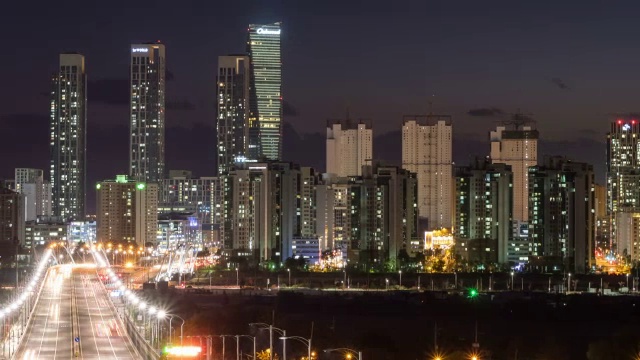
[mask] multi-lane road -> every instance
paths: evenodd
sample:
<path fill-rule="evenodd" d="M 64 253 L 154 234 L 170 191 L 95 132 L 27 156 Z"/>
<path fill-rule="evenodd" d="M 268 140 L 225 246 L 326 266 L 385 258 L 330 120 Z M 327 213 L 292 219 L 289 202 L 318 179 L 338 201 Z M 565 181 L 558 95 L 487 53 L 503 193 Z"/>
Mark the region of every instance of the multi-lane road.
<path fill-rule="evenodd" d="M 17 352 L 15 359 L 21 360 L 50 359 L 136 359 L 140 358 L 117 318 L 115 309 L 111 304 L 107 293 L 99 281 L 95 269 L 69 266 L 60 266 L 50 270 L 34 310 L 32 319 Z"/>

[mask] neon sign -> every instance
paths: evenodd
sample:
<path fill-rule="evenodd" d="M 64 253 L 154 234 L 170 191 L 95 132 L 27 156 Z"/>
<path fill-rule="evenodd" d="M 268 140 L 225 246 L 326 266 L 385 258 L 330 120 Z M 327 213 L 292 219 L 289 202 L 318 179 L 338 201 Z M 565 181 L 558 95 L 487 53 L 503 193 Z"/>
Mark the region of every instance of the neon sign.
<path fill-rule="evenodd" d="M 132 52 L 135 53 L 146 53 L 150 50 L 147 48 L 132 48 Z"/>
<path fill-rule="evenodd" d="M 274 30 L 270 29 L 262 28 L 258 28 L 256 32 L 258 33 L 256 34 L 274 35 L 280 35 L 281 33 L 281 29 Z"/>

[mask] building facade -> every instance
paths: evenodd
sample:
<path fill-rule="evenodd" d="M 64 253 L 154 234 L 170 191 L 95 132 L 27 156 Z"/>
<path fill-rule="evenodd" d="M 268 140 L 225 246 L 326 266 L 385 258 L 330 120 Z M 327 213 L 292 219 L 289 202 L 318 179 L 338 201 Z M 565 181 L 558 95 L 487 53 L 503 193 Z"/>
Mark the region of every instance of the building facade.
<path fill-rule="evenodd" d="M 533 244 L 532 263 L 533 267 L 543 267 L 547 270 L 557 270 L 564 269 L 570 272 L 587 273 L 595 264 L 595 192 L 593 166 L 584 163 L 572 162 L 562 157 L 546 157 L 543 165 L 529 168 L 530 213 L 529 232 Z"/>
<path fill-rule="evenodd" d="M 283 119 L 282 92 L 281 30 L 281 22 L 270 24 L 250 24 L 248 30 L 247 51 L 250 58 L 250 68 L 251 72 L 250 83 L 251 90 L 250 103 L 248 158 L 255 159 L 280 160 L 282 155 L 282 133 Z"/>
<path fill-rule="evenodd" d="M 24 201 L 22 195 L 14 191 L 4 188 L 0 188 L 0 256 L 12 255 L 15 254 L 15 249 L 17 245 L 24 246 L 25 236 Z"/>
<path fill-rule="evenodd" d="M 349 119 L 343 120 L 331 120 L 327 122 L 326 151 L 326 172 L 337 177 L 361 176 L 363 166 L 367 165 L 371 165 L 372 157 L 373 132 L 371 124 L 361 121 L 354 123 Z"/>
<path fill-rule="evenodd" d="M 24 195 L 25 205 L 25 221 L 35 221 L 38 216 L 51 216 L 52 212 L 51 205 L 51 186 L 49 182 L 44 179 L 44 171 L 39 169 L 23 168 L 15 168 L 15 184 L 16 191 Z"/>
<path fill-rule="evenodd" d="M 465 167 L 457 167 L 455 180 L 456 188 L 456 220 L 454 230 L 454 234 L 458 253 L 467 260 L 473 263 L 498 263 L 503 264 L 509 262 L 509 243 L 512 237 L 513 173 L 509 165 L 500 163 L 491 165 L 487 159 L 476 159 L 472 165 Z"/>
<path fill-rule="evenodd" d="M 513 174 L 513 220 L 528 222 L 528 183 L 528 171 L 529 167 L 537 165 L 538 149 L 537 143 L 539 135 L 538 131 L 528 126 L 516 125 L 508 130 L 506 126 L 499 126 L 495 131 L 490 131 L 491 151 L 490 157 L 493 163 L 503 163 L 511 166 Z"/>
<path fill-rule="evenodd" d="M 50 114 L 50 160 L 49 181 L 51 186 L 52 200 L 51 206 L 53 215 L 61 217 L 66 220 L 83 220 L 85 213 L 86 176 L 86 145 L 87 103 L 85 61 L 83 54 L 60 54 L 58 72 L 52 77 L 52 84 Z"/>
<path fill-rule="evenodd" d="M 35 220 L 26 222 L 25 229 L 25 247 L 31 249 L 38 246 L 44 246 L 51 242 L 59 242 L 61 241 L 67 243 L 68 239 L 67 231 L 68 232 L 67 224 L 61 217 L 44 216 L 40 216 Z"/>
<path fill-rule="evenodd" d="M 216 124 L 217 132 L 218 176 L 227 175 L 236 161 L 244 161 L 248 155 L 249 141 L 249 123 L 250 75 L 250 58 L 245 55 L 218 56 L 217 93 L 217 120 Z"/>
<path fill-rule="evenodd" d="M 190 173 L 185 176 L 172 176 L 168 179 L 164 179 L 160 182 L 159 187 L 160 194 L 158 209 L 159 214 L 177 213 L 193 213 L 197 217 L 199 222 L 203 224 L 220 224 L 222 221 L 222 200 L 221 185 L 218 177 L 208 177 L 192 178 Z"/>
<path fill-rule="evenodd" d="M 418 205 L 421 217 L 427 219 L 429 229 L 452 228 L 453 171 L 452 150 L 452 129 L 451 116 L 427 115 L 425 116 L 404 116 L 402 132 L 402 167 L 417 174 L 418 182 Z"/>
<path fill-rule="evenodd" d="M 229 187 L 224 200 L 229 215 L 225 218 L 223 236 L 224 247 L 245 254 L 253 254 L 255 260 L 261 263 L 270 261 L 281 262 L 293 256 L 292 243 L 293 238 L 311 238 L 316 236 L 310 232 L 315 231 L 315 201 L 313 197 L 315 182 L 308 179 L 315 177 L 312 169 L 285 162 L 268 162 L 264 163 L 247 164 L 244 168 L 232 170 L 229 176 Z"/>
<path fill-rule="evenodd" d="M 130 67 L 130 146 L 129 163 L 130 177 L 140 182 L 158 182 L 165 177 L 165 78 L 166 74 L 165 53 L 165 45 L 159 43 L 133 44 L 130 49 L 131 58 Z"/>
<path fill-rule="evenodd" d="M 145 246 L 149 243 L 155 245 L 157 240 L 158 222 L 158 185 L 154 183 L 146 183 L 128 179 L 126 175 L 118 175 L 115 180 L 106 180 L 96 184 L 97 200 L 97 242 L 133 242 L 140 246 Z"/>

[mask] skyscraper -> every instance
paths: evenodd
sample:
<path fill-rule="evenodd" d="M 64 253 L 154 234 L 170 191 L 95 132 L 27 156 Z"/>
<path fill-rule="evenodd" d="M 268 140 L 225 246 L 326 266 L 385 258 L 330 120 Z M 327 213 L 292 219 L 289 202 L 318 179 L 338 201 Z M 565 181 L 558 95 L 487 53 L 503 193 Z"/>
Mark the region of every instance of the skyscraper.
<path fill-rule="evenodd" d="M 402 164 L 403 168 L 417 174 L 418 182 L 418 204 L 420 217 L 428 219 L 429 229 L 452 228 L 453 165 L 452 160 L 452 129 L 450 116 L 428 115 L 426 116 L 405 116 L 402 131 Z"/>
<path fill-rule="evenodd" d="M 71 219 L 80 220 L 85 216 L 86 164 L 86 77 L 84 56 L 79 54 L 66 53 L 59 56 L 59 71 L 53 76 L 52 83 L 50 118 L 50 182 L 52 190 L 52 208 L 53 214 L 67 220 Z"/>
<path fill-rule="evenodd" d="M 130 98 L 130 176 L 137 181 L 156 182 L 164 178 L 165 164 L 165 45 L 159 43 L 131 44 Z"/>
<path fill-rule="evenodd" d="M 520 121 L 521 115 L 516 115 L 513 129 L 508 129 L 504 126 L 497 127 L 496 131 L 490 131 L 491 149 L 491 159 L 493 163 L 503 163 L 511 166 L 513 174 L 513 219 L 518 221 L 528 222 L 528 167 L 537 165 L 537 143 L 539 135 L 537 130 L 533 129 L 529 126 L 524 126 L 525 121 Z"/>
<path fill-rule="evenodd" d="M 608 203 L 607 210 L 612 214 L 621 211 L 640 211 L 640 121 L 634 119 L 621 117 L 612 121 L 610 125 L 610 131 L 607 136 L 607 187 Z"/>
<path fill-rule="evenodd" d="M 282 153 L 282 120 L 283 112 L 281 88 L 282 82 L 281 43 L 281 22 L 270 24 L 250 24 L 248 30 L 247 51 L 251 60 L 251 90 L 249 127 L 249 157 L 253 159 L 265 158 L 269 160 L 280 160 Z"/>
<path fill-rule="evenodd" d="M 218 56 L 217 95 L 217 153 L 218 175 L 222 176 L 228 173 L 236 161 L 241 161 L 247 156 L 249 133 L 249 103 L 250 73 L 250 61 L 248 56 L 240 55 Z"/>
<path fill-rule="evenodd" d="M 607 210 L 609 217 L 609 222 L 601 220 L 601 224 L 611 226 L 608 234 L 618 253 L 623 254 L 626 250 L 627 256 L 637 256 L 634 243 L 636 239 L 631 237 L 631 218 L 635 221 L 640 217 L 640 121 L 633 116 L 622 116 L 610 122 L 610 131 L 607 135 Z M 607 234 L 606 229 L 601 229 L 600 234 Z M 619 224 L 620 220 L 624 222 Z"/>
<path fill-rule="evenodd" d="M 339 120 L 331 120 L 327 122 L 326 153 L 326 172 L 339 177 L 356 176 L 362 175 L 362 167 L 365 165 L 371 165 L 372 155 L 372 128 L 371 124 L 360 121 L 356 123 L 347 118 L 345 121 Z"/>

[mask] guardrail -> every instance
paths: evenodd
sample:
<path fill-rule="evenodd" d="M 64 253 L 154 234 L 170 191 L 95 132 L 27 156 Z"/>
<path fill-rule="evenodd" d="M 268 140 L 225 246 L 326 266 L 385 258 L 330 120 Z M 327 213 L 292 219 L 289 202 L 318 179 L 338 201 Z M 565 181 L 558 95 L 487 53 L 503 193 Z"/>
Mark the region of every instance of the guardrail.
<path fill-rule="evenodd" d="M 138 330 L 135 324 L 131 320 L 125 310 L 121 313 L 118 312 L 115 304 L 113 298 L 109 295 L 109 303 L 114 313 L 118 314 L 117 321 L 123 325 L 126 332 L 138 354 L 143 360 L 158 360 L 161 356 L 158 351 L 154 348 Z M 99 253 L 94 253 L 95 259 L 99 267 L 105 268 L 110 280 L 120 288 L 120 290 L 124 290 L 124 286 L 117 278 L 111 269 L 107 260 L 101 258 Z M 100 281 L 104 290 L 109 294 L 109 290 L 104 282 Z"/>
<path fill-rule="evenodd" d="M 34 309 L 46 280 L 48 276 L 48 271 L 42 276 L 51 258 L 52 251 L 48 248 L 42 256 L 35 270 L 30 276 L 30 281 L 23 286 L 23 292 L 19 294 L 19 284 L 16 284 L 16 291 L 13 297 L 13 302 L 0 306 L 0 317 L 2 325 L 0 329 L 0 336 L 1 344 L 0 359 L 11 359 L 17 351 L 27 328 L 32 318 Z"/>

